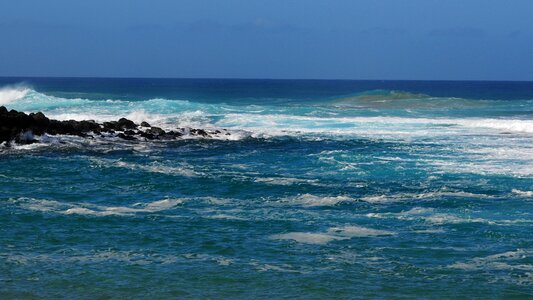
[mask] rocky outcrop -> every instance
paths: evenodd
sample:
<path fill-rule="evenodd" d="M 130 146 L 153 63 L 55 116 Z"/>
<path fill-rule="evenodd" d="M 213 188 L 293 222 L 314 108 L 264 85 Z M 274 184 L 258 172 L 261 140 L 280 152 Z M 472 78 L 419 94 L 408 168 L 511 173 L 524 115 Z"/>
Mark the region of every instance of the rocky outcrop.
<path fill-rule="evenodd" d="M 6 107 L 0 105 L 0 144 L 5 143 L 8 145 L 13 142 L 21 144 L 26 144 L 38 142 L 34 136 L 51 135 L 72 135 L 89 138 L 100 137 L 114 137 L 132 141 L 139 140 L 173 140 L 183 137 L 184 135 L 206 137 L 211 137 L 223 134 L 230 135 L 226 130 L 224 133 L 219 130 L 211 131 L 203 129 L 187 128 L 176 128 L 176 130 L 166 131 L 158 127 L 152 126 L 146 122 L 142 122 L 140 126 L 132 121 L 125 118 L 121 118 L 117 121 L 106 122 L 100 123 L 90 120 L 77 121 L 73 120 L 61 121 L 47 118 L 42 112 L 28 114 L 14 110 L 8 111 Z"/>

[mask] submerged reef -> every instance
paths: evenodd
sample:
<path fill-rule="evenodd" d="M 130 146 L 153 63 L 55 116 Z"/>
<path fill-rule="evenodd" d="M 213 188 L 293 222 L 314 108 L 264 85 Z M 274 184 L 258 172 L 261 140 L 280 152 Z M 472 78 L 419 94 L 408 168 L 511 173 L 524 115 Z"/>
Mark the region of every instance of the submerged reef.
<path fill-rule="evenodd" d="M 120 138 L 126 140 L 137 140 L 141 141 L 152 140 L 173 140 L 178 139 L 184 136 L 196 136 L 208 138 L 223 135 L 231 135 L 228 131 L 223 129 L 219 130 L 211 130 L 191 128 L 179 128 L 167 131 L 159 127 L 153 126 L 146 122 L 139 124 L 125 118 L 121 118 L 116 121 L 105 122 L 99 123 L 93 120 L 84 120 L 80 121 L 72 120 L 66 120 L 62 121 L 58 120 L 50 119 L 41 112 L 33 113 L 28 114 L 14 110 L 9 110 L 4 106 L 0 106 L 0 144 L 5 143 L 9 146 L 11 143 L 24 144 L 30 144 L 39 142 L 34 136 L 51 135 L 71 135 L 90 138 L 99 137 Z"/>

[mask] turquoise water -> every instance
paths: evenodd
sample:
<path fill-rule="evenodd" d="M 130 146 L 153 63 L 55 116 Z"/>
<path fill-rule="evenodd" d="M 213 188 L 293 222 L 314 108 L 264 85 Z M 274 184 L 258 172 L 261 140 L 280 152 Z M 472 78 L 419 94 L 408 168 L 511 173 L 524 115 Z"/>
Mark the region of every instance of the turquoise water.
<path fill-rule="evenodd" d="M 474 298 L 533 297 L 533 99 L 533 83 L 297 81 L 90 79 L 33 79 L 1 78 L 0 105 L 27 112 L 42 111 L 51 118 L 107 121 L 125 117 L 163 127 L 227 128 L 232 134 L 224 138 L 202 139 L 190 137 L 174 142 L 131 142 L 118 139 L 86 139 L 66 136 L 41 138 L 42 143 L 8 148 L 0 145 L 0 298 L 247 298 L 342 298 L 379 297 Z"/>

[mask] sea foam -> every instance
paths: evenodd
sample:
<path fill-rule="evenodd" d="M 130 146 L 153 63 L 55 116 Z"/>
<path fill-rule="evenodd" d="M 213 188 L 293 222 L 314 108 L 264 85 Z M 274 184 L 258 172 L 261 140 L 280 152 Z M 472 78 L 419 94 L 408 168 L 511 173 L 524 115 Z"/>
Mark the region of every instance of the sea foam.
<path fill-rule="evenodd" d="M 0 105 L 5 105 L 22 98 L 26 96 L 31 90 L 31 89 L 22 85 L 18 85 L 14 86 L 8 86 L 0 88 Z"/>
<path fill-rule="evenodd" d="M 293 240 L 300 243 L 309 244 L 326 244 L 332 241 L 349 239 L 357 237 L 374 237 L 395 235 L 394 232 L 350 225 L 349 226 L 333 227 L 323 233 L 319 232 L 293 232 L 282 234 L 272 235 L 271 238 L 278 240 Z"/>
<path fill-rule="evenodd" d="M 162 211 L 172 209 L 184 202 L 184 199 L 164 199 L 152 202 L 144 203 L 137 203 L 131 206 L 106 206 L 89 203 L 78 203 L 62 202 L 53 200 L 29 198 L 22 197 L 12 201 L 19 204 L 23 208 L 35 211 L 71 215 L 100 216 L 130 216 L 139 213 L 153 213 Z"/>

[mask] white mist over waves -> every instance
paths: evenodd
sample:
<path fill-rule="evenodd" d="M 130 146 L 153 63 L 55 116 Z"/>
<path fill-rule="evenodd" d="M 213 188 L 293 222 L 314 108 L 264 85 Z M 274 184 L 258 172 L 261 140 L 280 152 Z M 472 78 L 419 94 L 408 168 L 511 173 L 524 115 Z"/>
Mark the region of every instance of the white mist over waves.
<path fill-rule="evenodd" d="M 23 98 L 32 90 L 28 87 L 24 85 L 12 85 L 8 86 L 0 87 L 0 105 L 6 105 Z"/>

